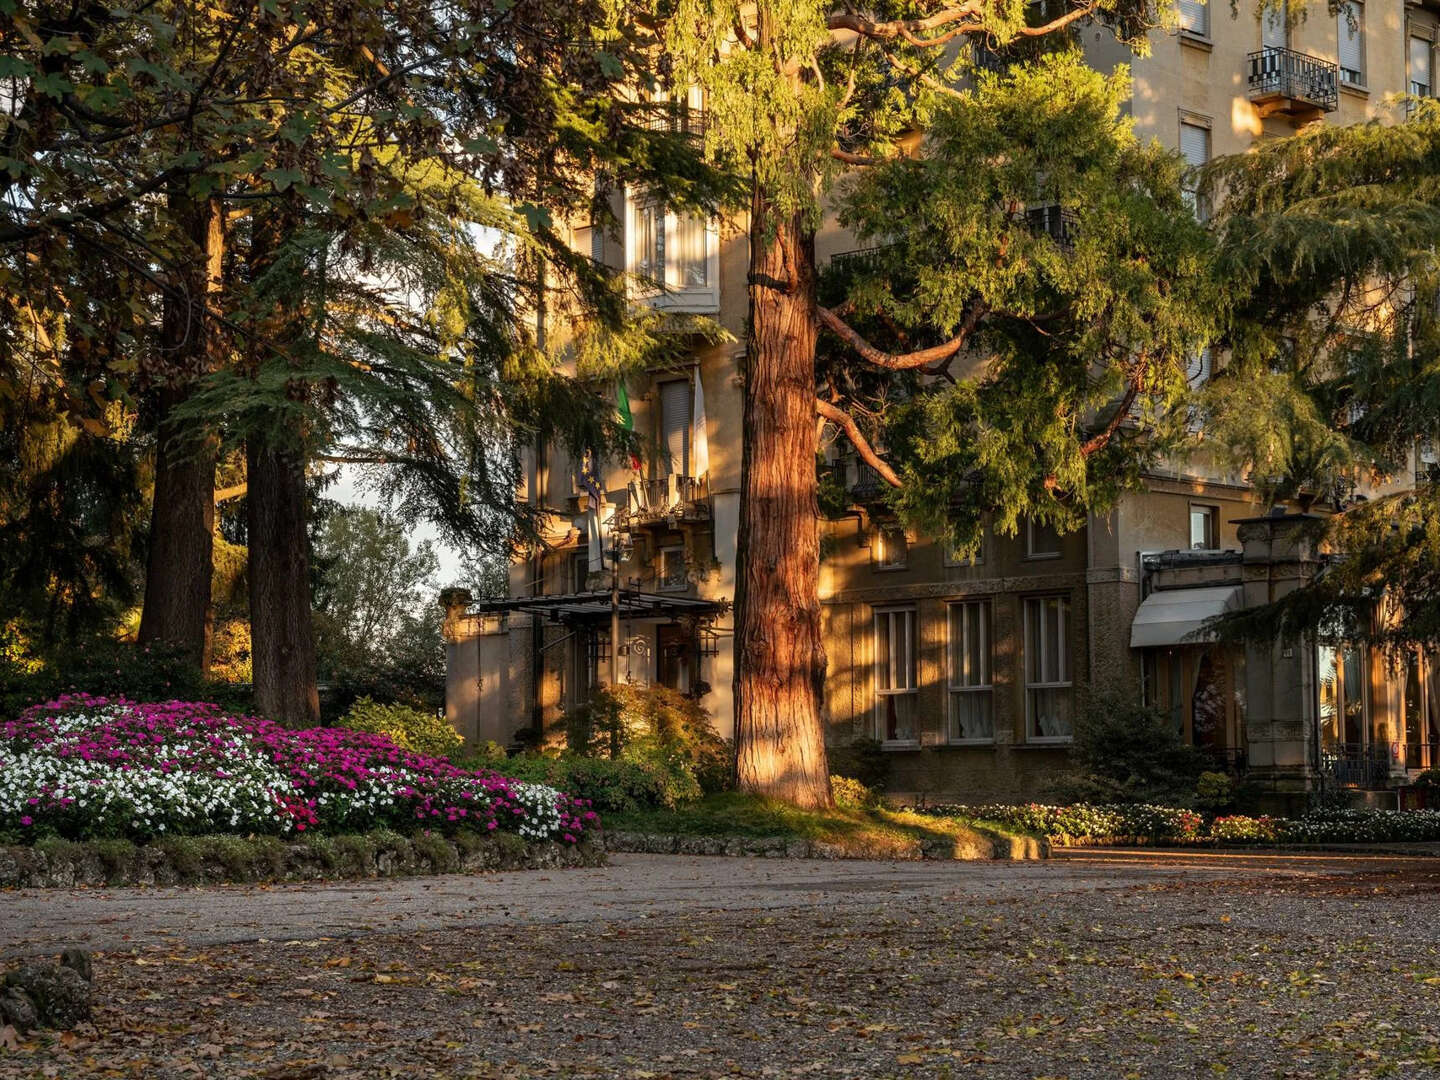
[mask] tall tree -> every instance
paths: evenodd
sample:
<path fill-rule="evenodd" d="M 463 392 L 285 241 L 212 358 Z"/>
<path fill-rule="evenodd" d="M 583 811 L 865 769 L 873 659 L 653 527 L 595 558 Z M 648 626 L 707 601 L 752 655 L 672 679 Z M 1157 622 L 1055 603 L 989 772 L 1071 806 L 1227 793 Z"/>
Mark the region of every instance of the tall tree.
<path fill-rule="evenodd" d="M 814 807 L 830 804 L 821 712 L 821 689 L 826 668 L 819 621 L 816 453 L 816 416 L 832 421 L 868 451 L 862 431 L 842 405 L 829 397 L 817 402 L 816 350 L 822 325 L 876 369 L 916 372 L 960 354 L 973 336 L 980 307 L 951 302 L 925 328 L 939 333 L 921 348 L 878 349 L 849 323 L 850 307 L 820 308 L 814 234 L 843 169 L 869 167 L 899 156 L 927 129 L 967 62 L 946 46 L 969 39 L 999 47 L 1064 35 L 1083 18 L 1110 25 L 1120 39 L 1142 50 L 1146 31 L 1160 16 L 1146 0 L 1076 0 L 1055 11 L 1019 0 L 885 4 L 865 9 L 793 0 L 681 0 L 665 24 L 665 44 L 675 59 L 671 91 L 703 85 L 711 118 L 706 128 L 707 150 L 750 174 L 750 324 L 745 363 L 746 448 L 743 467 L 737 592 L 736 677 L 738 779 L 742 788 Z M 1012 233 L 1026 199 L 996 215 Z M 955 277 L 951 295 L 976 296 L 978 284 Z M 1001 228 L 990 232 L 994 255 L 1005 260 Z M 1063 115 L 1066 101 L 1058 94 L 1049 115 Z"/>

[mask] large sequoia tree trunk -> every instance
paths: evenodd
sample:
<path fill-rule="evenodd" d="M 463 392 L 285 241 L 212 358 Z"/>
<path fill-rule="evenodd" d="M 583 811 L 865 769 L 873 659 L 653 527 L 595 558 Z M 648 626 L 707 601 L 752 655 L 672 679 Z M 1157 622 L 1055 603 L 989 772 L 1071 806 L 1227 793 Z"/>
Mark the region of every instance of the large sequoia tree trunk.
<path fill-rule="evenodd" d="M 751 316 L 744 387 L 744 440 L 739 524 L 735 694 L 736 704 L 737 781 L 740 789 L 808 808 L 832 805 L 821 713 L 821 698 L 826 662 L 821 636 L 818 594 L 819 558 L 816 476 L 815 350 L 816 336 L 814 233 L 799 214 L 777 214 L 758 187 L 752 201 L 749 291 Z"/>
<path fill-rule="evenodd" d="M 224 250 L 223 212 L 218 199 L 197 204 L 181 194 L 170 198 L 170 210 L 185 223 L 197 257 L 185 263 L 176 276 L 174 293 L 164 299 L 160 353 L 151 374 L 161 383 L 155 479 L 143 608 L 138 635 L 142 643 L 168 643 L 179 647 L 202 674 L 209 668 L 213 617 L 211 601 L 216 453 L 213 432 L 191 430 L 174 419 L 173 410 L 189 398 L 195 381 L 219 365 L 221 344 L 215 322 L 207 316 L 207 308 L 220 285 Z"/>
<path fill-rule="evenodd" d="M 253 683 L 257 709 L 262 716 L 292 726 L 312 726 L 319 720 L 308 561 L 307 500 L 304 458 L 299 450 L 273 445 L 258 436 L 247 444 L 247 513 L 249 601 L 251 622 Z"/>

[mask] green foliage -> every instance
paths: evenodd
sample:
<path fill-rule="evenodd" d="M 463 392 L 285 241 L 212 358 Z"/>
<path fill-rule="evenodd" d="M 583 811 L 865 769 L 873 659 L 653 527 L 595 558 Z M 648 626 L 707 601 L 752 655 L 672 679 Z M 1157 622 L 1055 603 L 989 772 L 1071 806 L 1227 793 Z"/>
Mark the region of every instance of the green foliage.
<path fill-rule="evenodd" d="M 885 752 L 879 740 L 869 738 L 855 739 L 846 745 L 828 748 L 827 752 L 832 773 L 845 778 L 853 779 L 868 788 L 883 791 L 887 787 L 892 759 L 891 755 Z"/>
<path fill-rule="evenodd" d="M 242 713 L 252 705 L 247 689 L 200 678 L 181 651 L 163 644 L 144 646 L 102 638 L 85 638 L 42 655 L 25 652 L 0 652 L 0 718 L 13 717 L 28 706 L 55 699 L 65 693 L 86 692 L 97 696 L 124 697 L 133 701 L 208 700 Z"/>
<path fill-rule="evenodd" d="M 435 575 L 439 564 L 431 542 L 422 541 L 412 549 L 408 526 L 393 514 L 365 507 L 342 507 L 328 513 L 319 527 L 314 560 L 314 625 L 320 681 L 330 684 L 342 709 L 360 695 L 433 710 L 443 705 L 444 657 Z"/>
<path fill-rule="evenodd" d="M 675 773 L 653 760 L 610 759 L 572 755 L 548 756 L 525 754 L 494 762 L 485 762 L 484 766 L 516 779 L 548 784 L 590 801 L 594 809 L 602 813 L 674 808 L 698 797 L 698 788 L 687 775 Z"/>
<path fill-rule="evenodd" d="M 340 722 L 340 726 L 354 730 L 387 735 L 399 748 L 431 756 L 444 757 L 454 753 L 463 743 L 463 739 L 440 713 L 421 710 L 402 705 L 381 705 L 364 696 L 354 703 Z"/>
<path fill-rule="evenodd" d="M 1201 773 L 1197 780 L 1194 803 L 1197 807 L 1209 813 L 1216 813 L 1231 808 L 1235 802 L 1235 781 L 1229 774 L 1212 771 L 1206 771 Z"/>
<path fill-rule="evenodd" d="M 1096 695 L 1087 700 L 1076 718 L 1071 760 L 1073 771 L 1056 782 L 1056 795 L 1075 802 L 1186 805 L 1194 799 L 1197 781 L 1204 768 L 1203 760 L 1194 748 L 1184 743 L 1171 717 L 1163 711 L 1138 704 L 1126 695 Z"/>
<path fill-rule="evenodd" d="M 675 776 L 677 785 L 689 790 L 683 799 L 722 790 L 729 784 L 733 767 L 731 748 L 715 731 L 707 713 L 696 699 L 659 686 L 624 686 L 598 689 L 586 702 L 565 716 L 567 744 L 572 753 L 621 760 L 654 762 Z"/>
<path fill-rule="evenodd" d="M 880 805 L 880 794 L 857 780 L 844 776 L 832 775 L 830 779 L 831 792 L 837 806 L 846 809 L 868 809 Z"/>
<path fill-rule="evenodd" d="M 1219 293 L 1209 271 L 1214 244 L 1182 195 L 1183 164 L 1171 151 L 1136 140 L 1126 106 L 1131 92 L 1126 69 L 1106 75 L 1089 68 L 1079 51 L 1060 51 L 1014 66 L 1004 77 L 982 72 L 974 90 L 931 90 L 924 98 L 929 126 L 923 152 L 866 170 L 845 188 L 840 218 L 866 243 L 882 243 L 864 262 L 842 266 L 825 287 L 831 304 L 845 303 L 848 323 L 878 347 L 902 352 L 964 338 L 964 349 L 941 364 L 953 379 L 921 379 L 917 371 L 876 368 L 845 343 L 827 347 L 820 377 L 859 405 L 878 441 L 888 447 L 903 484 L 888 500 L 907 523 L 964 551 L 979 541 L 982 515 L 1001 534 L 1014 535 L 1027 517 L 1069 532 L 1139 482 L 1142 470 L 1187 441 L 1190 361 L 1219 330 Z"/>

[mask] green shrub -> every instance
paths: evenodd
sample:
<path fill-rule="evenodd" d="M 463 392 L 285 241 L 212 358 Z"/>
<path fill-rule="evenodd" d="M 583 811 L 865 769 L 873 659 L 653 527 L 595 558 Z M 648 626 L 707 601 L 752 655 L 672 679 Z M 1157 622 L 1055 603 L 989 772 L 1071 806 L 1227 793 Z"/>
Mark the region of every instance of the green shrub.
<path fill-rule="evenodd" d="M 1202 810 L 1215 813 L 1228 809 L 1233 806 L 1235 799 L 1235 786 L 1234 779 L 1226 773 L 1211 771 L 1201 772 L 1196 784 L 1195 805 Z"/>
<path fill-rule="evenodd" d="M 111 698 L 122 697 L 135 701 L 206 700 L 243 714 L 254 706 L 248 687 L 202 679 L 180 650 L 164 644 L 141 645 L 107 639 L 85 639 L 43 655 L 33 655 L 14 649 L 0 648 L 0 719 L 12 719 L 29 706 L 57 699 L 66 693 L 83 692 Z"/>
<path fill-rule="evenodd" d="M 387 735 L 399 748 L 430 756 L 442 757 L 450 755 L 463 744 L 463 739 L 441 714 L 422 711 L 400 704 L 382 705 L 366 697 L 359 698 L 340 722 L 340 726 L 352 730 Z"/>
<path fill-rule="evenodd" d="M 862 810 L 874 808 L 880 804 L 880 798 L 877 792 L 855 779 L 833 774 L 830 778 L 831 792 L 836 804 L 841 808 Z"/>
<path fill-rule="evenodd" d="M 888 784 L 892 756 L 884 751 L 880 740 L 866 738 L 854 740 L 847 745 L 830 748 L 828 752 L 831 774 L 855 780 L 868 788 L 877 791 L 884 791 Z"/>
<path fill-rule="evenodd" d="M 1197 781 L 1204 768 L 1204 759 L 1180 737 L 1170 716 L 1158 709 L 1146 707 L 1123 695 L 1094 695 L 1076 717 L 1071 758 L 1073 770 L 1055 782 L 1055 793 L 1062 801 L 1095 803 L 1188 805 L 1194 800 Z"/>
<path fill-rule="evenodd" d="M 566 754 L 559 756 L 519 755 L 488 766 L 505 775 L 520 780 L 548 784 L 590 801 L 594 809 L 600 812 L 622 813 L 648 809 L 670 809 L 701 796 L 698 785 L 682 771 L 677 773 L 656 762 L 624 759 L 615 760 Z"/>
<path fill-rule="evenodd" d="M 596 691 L 587 702 L 565 715 L 565 726 L 568 750 L 577 757 L 655 764 L 673 775 L 675 797 L 682 801 L 728 788 L 733 771 L 733 750 L 715 731 L 708 715 L 696 699 L 664 687 L 623 685 Z"/>

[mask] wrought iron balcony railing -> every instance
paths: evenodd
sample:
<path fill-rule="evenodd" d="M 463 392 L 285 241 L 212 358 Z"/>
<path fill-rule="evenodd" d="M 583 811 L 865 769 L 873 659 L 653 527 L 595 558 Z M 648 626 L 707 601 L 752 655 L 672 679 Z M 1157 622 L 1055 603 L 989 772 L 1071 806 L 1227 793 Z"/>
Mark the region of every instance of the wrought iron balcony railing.
<path fill-rule="evenodd" d="M 631 520 L 640 523 L 678 518 L 685 519 L 704 519 L 709 513 L 707 485 L 705 479 L 681 475 L 670 475 L 646 480 L 638 479 L 630 482 L 628 511 Z"/>
<path fill-rule="evenodd" d="M 1248 87 L 1250 99 L 1257 104 L 1274 104 L 1274 112 L 1297 113 L 1313 110 L 1328 112 L 1338 108 L 1339 69 L 1336 63 L 1290 49 L 1273 46 L 1248 54 Z"/>
<path fill-rule="evenodd" d="M 706 113 L 701 109 L 662 103 L 652 106 L 642 119 L 642 126 L 647 130 L 659 132 L 684 133 L 698 139 L 703 138 L 706 130 Z"/>

